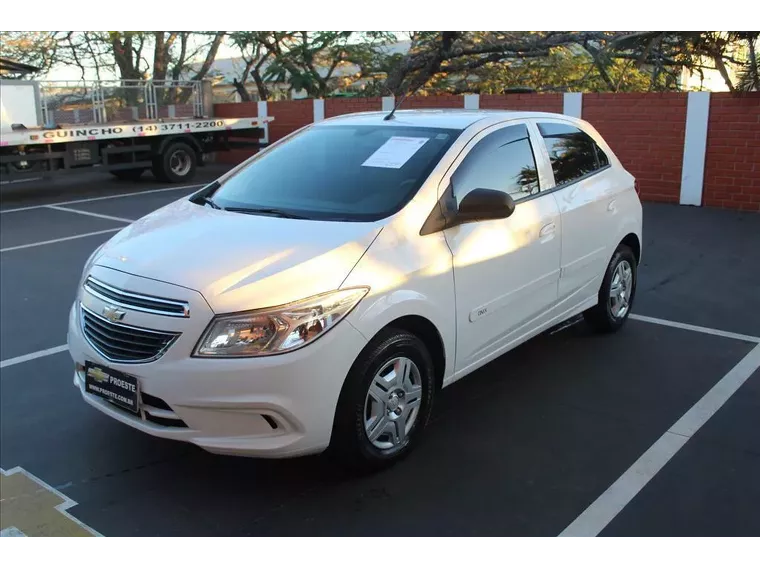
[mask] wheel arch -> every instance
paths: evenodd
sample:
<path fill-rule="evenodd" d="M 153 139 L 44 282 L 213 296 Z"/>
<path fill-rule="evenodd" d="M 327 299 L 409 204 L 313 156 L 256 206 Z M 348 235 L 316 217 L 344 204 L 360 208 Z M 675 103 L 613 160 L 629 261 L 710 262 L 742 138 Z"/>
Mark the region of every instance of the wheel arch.
<path fill-rule="evenodd" d="M 424 343 L 430 354 L 433 362 L 436 384 L 437 388 L 441 390 L 446 370 L 446 351 L 443 339 L 438 329 L 432 321 L 420 315 L 405 315 L 389 322 L 378 331 L 373 338 L 384 331 L 391 329 L 400 329 L 409 332 L 416 336 Z"/>
<path fill-rule="evenodd" d="M 631 248 L 633 252 L 636 259 L 637 264 L 639 264 L 641 260 L 641 244 L 640 239 L 638 235 L 632 232 L 630 232 L 621 240 L 619 244 L 623 244 Z"/>
<path fill-rule="evenodd" d="M 196 153 L 196 157 L 199 163 L 200 163 L 202 156 L 202 147 L 196 138 L 189 134 L 184 134 L 180 135 L 174 135 L 162 137 L 161 139 L 156 141 L 153 150 L 154 155 L 161 156 L 168 146 L 176 142 L 181 142 L 190 146 Z"/>

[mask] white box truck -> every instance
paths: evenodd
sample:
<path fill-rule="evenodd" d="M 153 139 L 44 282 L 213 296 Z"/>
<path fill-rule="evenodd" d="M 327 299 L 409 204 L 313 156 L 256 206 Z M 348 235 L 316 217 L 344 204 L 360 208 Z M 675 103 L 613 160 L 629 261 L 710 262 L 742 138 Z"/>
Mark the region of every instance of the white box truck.
<path fill-rule="evenodd" d="M 233 148 L 265 146 L 268 142 L 268 124 L 275 119 L 268 116 L 226 118 L 214 117 L 209 83 L 198 81 L 43 82 L 1 79 L 0 84 L 0 99 L 2 119 L 0 134 L 0 176 L 4 181 L 56 175 L 96 168 L 122 179 L 136 180 L 148 169 L 159 180 L 172 183 L 188 182 L 193 178 L 197 167 L 204 165 L 208 154 Z"/>

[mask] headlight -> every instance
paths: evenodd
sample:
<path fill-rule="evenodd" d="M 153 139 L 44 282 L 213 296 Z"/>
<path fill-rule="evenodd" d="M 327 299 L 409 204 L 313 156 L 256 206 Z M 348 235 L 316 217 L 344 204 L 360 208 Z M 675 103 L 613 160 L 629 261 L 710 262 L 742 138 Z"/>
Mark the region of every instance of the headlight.
<path fill-rule="evenodd" d="M 354 308 L 357 304 L 368 292 L 369 288 L 353 288 L 319 295 L 279 307 L 217 317 L 212 322 L 194 352 L 194 356 L 203 357 L 249 357 L 269 355 L 291 351 L 312 342 L 333 327 Z"/>

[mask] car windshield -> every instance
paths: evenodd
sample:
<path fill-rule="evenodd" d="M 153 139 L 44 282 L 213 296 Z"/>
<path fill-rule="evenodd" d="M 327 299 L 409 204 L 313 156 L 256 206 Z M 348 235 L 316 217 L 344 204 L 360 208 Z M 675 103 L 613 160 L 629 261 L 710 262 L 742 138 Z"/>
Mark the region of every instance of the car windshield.
<path fill-rule="evenodd" d="M 264 153 L 227 180 L 210 196 L 216 206 L 229 210 L 323 220 L 372 221 L 386 217 L 398 211 L 412 198 L 461 130 L 398 126 L 390 124 L 381 126 L 322 125 L 310 128 Z"/>

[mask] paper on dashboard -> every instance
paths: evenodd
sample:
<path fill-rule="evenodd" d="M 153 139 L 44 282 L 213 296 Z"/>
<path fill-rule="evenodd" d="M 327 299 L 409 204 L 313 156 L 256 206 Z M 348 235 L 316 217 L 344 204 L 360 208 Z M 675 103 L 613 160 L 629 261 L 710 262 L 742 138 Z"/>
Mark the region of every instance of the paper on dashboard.
<path fill-rule="evenodd" d="M 365 161 L 362 166 L 369 167 L 390 168 L 397 169 L 402 167 L 430 138 L 420 137 L 408 137 L 394 136 L 390 138 Z"/>

